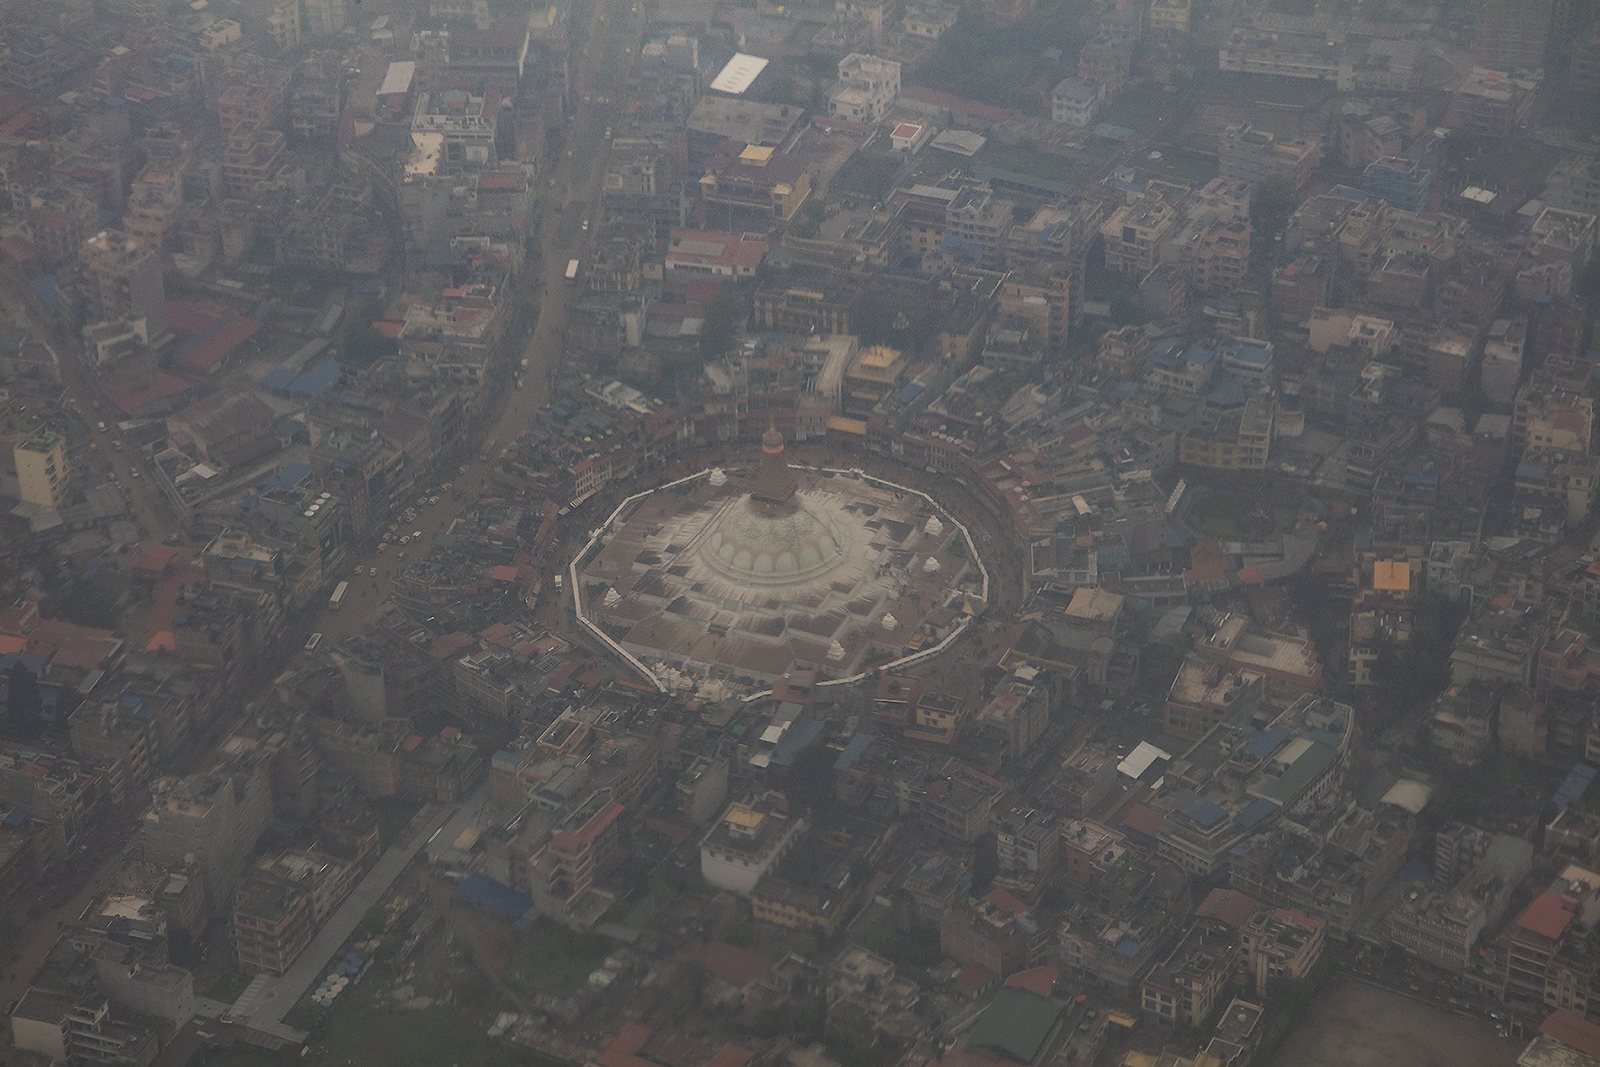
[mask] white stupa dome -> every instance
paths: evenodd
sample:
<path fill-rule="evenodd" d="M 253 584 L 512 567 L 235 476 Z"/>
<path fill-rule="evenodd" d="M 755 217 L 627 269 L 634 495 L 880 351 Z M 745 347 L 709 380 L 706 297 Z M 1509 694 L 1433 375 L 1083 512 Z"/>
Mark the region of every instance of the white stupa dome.
<path fill-rule="evenodd" d="M 828 511 L 801 495 L 784 507 L 771 507 L 749 496 L 730 503 L 703 544 L 700 557 L 722 576 L 744 583 L 763 585 L 786 584 L 814 579 L 845 562 L 853 545 L 850 536 Z"/>

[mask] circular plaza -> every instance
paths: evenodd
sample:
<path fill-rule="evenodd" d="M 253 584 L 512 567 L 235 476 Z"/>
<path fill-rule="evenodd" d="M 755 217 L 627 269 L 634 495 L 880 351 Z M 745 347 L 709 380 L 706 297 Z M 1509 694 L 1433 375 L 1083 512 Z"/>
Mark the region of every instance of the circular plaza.
<path fill-rule="evenodd" d="M 781 435 L 769 428 L 757 464 L 744 470 L 711 469 L 630 497 L 616 508 L 568 568 L 579 623 L 662 691 L 694 691 L 711 698 L 760 691 L 797 671 L 814 672 L 818 684 L 846 684 L 878 668 L 900 669 L 940 654 L 984 611 L 990 582 L 967 528 L 925 493 L 858 471 L 789 467 Z"/>

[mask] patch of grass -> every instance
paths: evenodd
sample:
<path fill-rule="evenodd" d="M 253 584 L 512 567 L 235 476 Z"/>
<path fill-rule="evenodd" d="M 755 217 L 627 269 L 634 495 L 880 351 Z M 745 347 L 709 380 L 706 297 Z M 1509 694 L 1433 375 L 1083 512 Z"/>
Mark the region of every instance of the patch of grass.
<path fill-rule="evenodd" d="M 883 200 L 891 191 L 903 160 L 887 156 L 877 156 L 858 152 L 851 157 L 840 170 L 833 183 L 841 190 L 871 197 L 875 200 Z"/>
<path fill-rule="evenodd" d="M 1174 113 L 1181 99 L 1177 95 L 1166 93 L 1156 86 L 1142 84 L 1127 89 L 1117 95 L 1096 117 L 1096 122 L 1104 122 L 1132 129 L 1138 133 L 1147 135 L 1153 132 L 1161 120 Z"/>
<path fill-rule="evenodd" d="M 1067 56 L 1075 55 L 1089 34 L 1085 7 L 1065 0 L 1041 0 L 1025 18 L 1010 26 L 996 26 L 968 9 L 943 36 L 917 72 L 917 82 L 993 105 L 1036 114 L 1048 110 L 1048 103 L 1034 84 L 1037 77 L 1060 70 L 1060 61 L 1046 58 L 1046 48 L 1054 47 Z"/>
<path fill-rule="evenodd" d="M 1181 183 L 1200 185 L 1218 176 L 1218 162 L 1216 158 L 1187 149 L 1162 149 L 1161 159 L 1140 158 L 1136 161 L 1137 169 L 1163 180 Z"/>
<path fill-rule="evenodd" d="M 587 976 L 609 955 L 609 944 L 603 936 L 591 932 L 581 934 L 547 919 L 542 919 L 515 935 L 511 945 L 511 981 L 537 991 L 564 997 L 587 980 Z"/>
<path fill-rule="evenodd" d="M 1006 144 L 991 138 L 976 158 L 984 164 L 1033 177 L 1069 184 L 1082 184 L 1088 180 L 1092 169 L 1087 162 L 1045 151 L 1028 143 Z"/>
<path fill-rule="evenodd" d="M 1208 79 L 1211 91 L 1206 95 L 1214 102 L 1233 104 L 1248 102 L 1310 107 L 1334 94 L 1335 88 L 1331 83 L 1308 80 L 1226 72 Z"/>
<path fill-rule="evenodd" d="M 864 931 L 857 939 L 862 946 L 899 964 L 927 968 L 937 965 L 943 955 L 939 946 L 938 936 L 931 933 L 925 936 L 909 935 L 887 926 L 873 926 Z"/>
<path fill-rule="evenodd" d="M 1477 141 L 1478 153 L 1459 162 L 1459 171 L 1469 182 L 1500 192 L 1518 197 L 1531 196 L 1542 189 L 1550 171 L 1567 153 L 1559 148 L 1519 139 L 1484 139 Z"/>
<path fill-rule="evenodd" d="M 1205 494 L 1193 502 L 1186 516 L 1188 522 L 1196 531 L 1215 537 L 1239 540 L 1272 535 L 1281 532 L 1298 511 L 1297 504 L 1265 500 L 1260 502 L 1270 521 L 1260 527 L 1253 527 L 1246 519 L 1254 511 L 1258 502 L 1257 498 L 1239 492 L 1213 492 Z"/>
<path fill-rule="evenodd" d="M 222 974 L 212 986 L 203 994 L 211 999 L 226 1003 L 232 1003 L 242 994 L 251 981 L 251 976 L 235 971 Z"/>
<path fill-rule="evenodd" d="M 415 801 L 402 797 L 394 797 L 374 798 L 369 801 L 377 815 L 381 848 L 387 848 L 397 841 L 421 806 Z"/>

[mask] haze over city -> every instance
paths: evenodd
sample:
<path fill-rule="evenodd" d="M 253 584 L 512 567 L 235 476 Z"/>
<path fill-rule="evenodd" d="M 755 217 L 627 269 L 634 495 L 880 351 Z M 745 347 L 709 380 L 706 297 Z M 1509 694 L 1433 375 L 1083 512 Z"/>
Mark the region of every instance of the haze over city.
<path fill-rule="evenodd" d="M 1600 382 L 1600 3 L 1562 0 L 12 0 L 0 6 L 0 513 L 0 1067 L 1600 1067 Z"/>

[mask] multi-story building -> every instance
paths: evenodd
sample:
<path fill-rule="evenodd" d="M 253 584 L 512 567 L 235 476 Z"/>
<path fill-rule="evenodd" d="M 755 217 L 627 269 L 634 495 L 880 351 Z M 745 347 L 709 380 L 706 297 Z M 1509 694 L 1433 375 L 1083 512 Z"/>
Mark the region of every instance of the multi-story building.
<path fill-rule="evenodd" d="M 1002 978 L 1033 965 L 1040 959 L 1047 944 L 1045 924 L 1037 920 L 1028 906 L 1003 889 L 993 889 L 981 899 L 947 910 L 940 920 L 940 947 L 945 954 L 966 965 L 982 966 Z"/>
<path fill-rule="evenodd" d="M 1190 30 L 1191 12 L 1191 0 L 1151 0 L 1149 11 L 1149 29 L 1154 32 L 1180 34 L 1186 33 Z"/>
<path fill-rule="evenodd" d="M 1240 926 L 1241 960 L 1258 996 L 1266 996 L 1273 985 L 1283 981 L 1305 978 L 1322 955 L 1326 925 L 1323 921 L 1289 909 L 1275 908 L 1259 908 Z"/>
<path fill-rule="evenodd" d="M 144 854 L 149 861 L 166 864 L 185 862 L 190 855 L 199 866 L 212 893 L 226 900 L 273 814 L 272 758 L 269 754 L 245 753 L 216 768 L 184 779 L 161 779 L 154 784 L 152 804 L 142 820 Z"/>
<path fill-rule="evenodd" d="M 1281 176 L 1289 180 L 1298 191 L 1308 185 L 1319 156 L 1318 145 L 1301 139 L 1280 141 L 1271 133 L 1256 130 L 1248 124 L 1229 126 L 1219 137 L 1219 176 L 1225 180 L 1256 185 L 1269 176 Z"/>
<path fill-rule="evenodd" d="M 1021 314 L 1012 314 L 999 319 L 987 330 L 981 358 L 985 366 L 1001 370 L 1026 370 L 1038 364 L 1043 357 L 1043 345 L 1035 341 L 1030 323 Z"/>
<path fill-rule="evenodd" d="M 1555 166 L 1548 175 L 1544 198 L 1548 206 L 1570 211 L 1600 216 L 1600 158 L 1582 155 L 1567 158 Z"/>
<path fill-rule="evenodd" d="M 1161 260 L 1162 248 L 1165 240 L 1178 224 L 1178 212 L 1162 198 L 1145 196 L 1133 203 L 1120 206 L 1102 224 L 1099 230 L 1104 241 L 1106 268 L 1112 272 L 1142 278 L 1150 273 Z"/>
<path fill-rule="evenodd" d="M 747 896 L 751 894 L 762 877 L 773 868 L 804 834 L 807 824 L 803 818 L 790 816 L 783 811 L 780 798 L 771 793 L 749 802 L 736 802 L 730 805 L 718 822 L 701 842 L 701 873 L 711 885 Z"/>
<path fill-rule="evenodd" d="M 239 968 L 249 974 L 284 974 L 314 935 L 317 925 L 312 921 L 310 897 L 303 891 L 292 885 L 275 880 L 251 878 L 240 887 L 234 903 L 232 921 L 233 937 Z"/>
<path fill-rule="evenodd" d="M 1011 200 L 995 196 L 988 184 L 963 186 L 948 203 L 945 213 L 943 245 L 960 251 L 971 258 L 986 261 L 994 257 L 1003 244 L 1013 221 Z"/>
<path fill-rule="evenodd" d="M 1362 190 L 1369 195 L 1382 200 L 1399 209 L 1416 213 L 1427 210 L 1431 188 L 1432 171 L 1424 169 L 1418 161 L 1395 156 L 1386 156 L 1369 163 L 1363 171 Z"/>
<path fill-rule="evenodd" d="M 792 219 L 811 192 L 811 169 L 802 157 L 754 144 L 745 144 L 742 148 L 735 144 L 732 150 L 717 151 L 706 161 L 704 174 L 698 181 L 700 197 L 706 203 L 709 222 L 727 229 L 748 225 L 753 229 L 768 227 L 774 221 L 786 222 Z"/>
<path fill-rule="evenodd" d="M 1098 82 L 1090 82 L 1074 77 L 1062 79 L 1054 88 L 1051 95 L 1052 112 L 1051 117 L 1053 122 L 1085 129 L 1092 123 L 1095 113 L 1104 97 L 1104 87 Z"/>
<path fill-rule="evenodd" d="M 144 335 L 155 345 L 169 333 L 162 270 L 156 250 L 120 231 L 107 229 L 86 240 L 79 251 L 81 296 L 87 321 L 144 320 Z"/>
<path fill-rule="evenodd" d="M 1390 943 L 1435 966 L 1461 972 L 1473 965 L 1478 941 L 1484 930 L 1497 923 L 1508 905 L 1512 893 L 1531 868 L 1532 850 L 1528 841 L 1500 834 L 1459 884 L 1418 885 L 1408 887 L 1383 919 Z"/>
<path fill-rule="evenodd" d="M 1477 32 L 1472 51 L 1474 61 L 1482 67 L 1498 71 L 1539 71 L 1543 69 L 1554 18 L 1555 0 L 1485 0 L 1479 18 Z"/>
<path fill-rule="evenodd" d="M 70 466 L 66 451 L 66 439 L 62 434 L 45 428 L 37 433 L 18 442 L 12 447 L 19 488 L 19 496 L 24 502 L 46 508 L 60 509 L 65 502 L 70 484 Z"/>
<path fill-rule="evenodd" d="M 995 829 L 1001 871 L 1026 872 L 1049 875 L 1057 865 L 1061 846 L 1061 822 L 1054 814 L 1033 809 L 1007 813 L 997 819 Z"/>
<path fill-rule="evenodd" d="M 496 134 L 499 94 L 472 95 L 460 89 L 419 94 L 411 122 L 411 137 L 414 148 L 412 158 L 405 163 L 406 173 L 454 173 L 491 168 L 496 164 Z"/>
<path fill-rule="evenodd" d="M 1102 25 L 1097 32 L 1080 50 L 1078 58 L 1077 78 L 1100 85 L 1106 94 L 1114 94 L 1126 83 L 1130 72 L 1135 36 L 1128 28 L 1112 24 Z"/>
<path fill-rule="evenodd" d="M 872 124 L 882 120 L 894 103 L 900 91 L 900 64 L 896 61 L 859 53 L 851 53 L 838 62 L 838 80 L 828 93 L 830 115 L 848 121 Z"/>
<path fill-rule="evenodd" d="M 1162 1021 L 1189 1026 L 1198 1026 L 1208 1018 L 1233 979 L 1238 965 L 1240 938 L 1234 930 L 1197 922 L 1169 956 L 1150 970 L 1141 983 L 1140 1000 L 1145 1015 Z"/>
<path fill-rule="evenodd" d="M 1186 251 L 1190 269 L 1190 284 L 1197 293 L 1227 294 L 1243 287 L 1248 275 L 1251 259 L 1252 230 L 1248 219 L 1215 222 L 1199 234 L 1199 239 Z"/>

